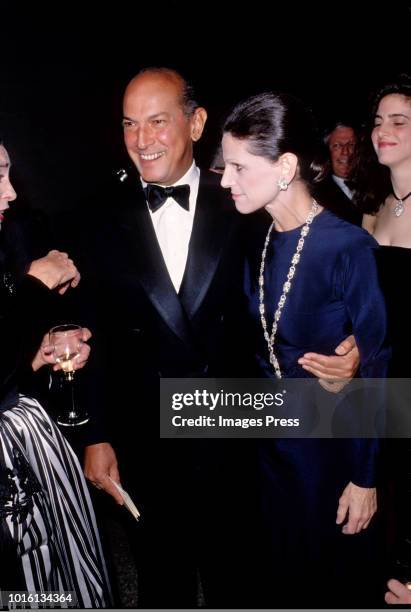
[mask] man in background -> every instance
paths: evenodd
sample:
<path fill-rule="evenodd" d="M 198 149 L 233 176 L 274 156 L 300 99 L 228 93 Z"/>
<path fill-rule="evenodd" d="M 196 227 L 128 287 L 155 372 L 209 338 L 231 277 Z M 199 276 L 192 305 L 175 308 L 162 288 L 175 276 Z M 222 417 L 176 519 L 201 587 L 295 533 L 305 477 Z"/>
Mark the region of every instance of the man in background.
<path fill-rule="evenodd" d="M 350 186 L 350 174 L 352 170 L 354 154 L 357 141 L 356 129 L 348 122 L 346 123 L 338 121 L 331 126 L 327 131 L 324 138 L 324 142 L 329 152 L 329 169 L 325 177 L 318 185 L 315 196 L 318 201 L 338 216 L 356 225 L 361 225 L 362 219 L 362 215 L 353 203 L 353 192 Z"/>

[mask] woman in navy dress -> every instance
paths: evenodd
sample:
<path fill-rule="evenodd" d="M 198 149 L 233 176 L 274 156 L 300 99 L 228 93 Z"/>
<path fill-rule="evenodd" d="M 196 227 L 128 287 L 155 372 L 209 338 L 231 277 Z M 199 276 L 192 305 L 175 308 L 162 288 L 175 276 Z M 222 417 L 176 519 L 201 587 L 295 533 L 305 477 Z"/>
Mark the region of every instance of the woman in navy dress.
<path fill-rule="evenodd" d="M 264 240 L 254 245 L 246 261 L 245 284 L 255 355 L 262 376 L 293 378 L 313 376 L 299 361 L 306 352 L 332 354 L 336 345 L 353 332 L 360 352 L 360 374 L 364 377 L 385 377 L 389 352 L 385 345 L 386 327 L 385 303 L 379 287 L 375 258 L 376 241 L 362 229 L 351 225 L 319 206 L 312 196 L 315 181 L 321 174 L 321 167 L 317 162 L 317 132 L 311 115 L 298 100 L 285 94 L 265 93 L 248 99 L 236 106 L 226 120 L 222 144 L 225 164 L 222 186 L 230 189 L 238 211 L 245 214 L 264 209 L 272 216 L 272 224 Z M 377 508 L 376 483 L 377 439 L 276 439 L 259 443 L 263 506 L 269 555 L 260 563 L 267 566 L 268 605 L 321 606 L 361 602 L 352 598 L 355 592 L 356 568 L 361 568 L 361 579 L 372 565 L 369 526 Z"/>

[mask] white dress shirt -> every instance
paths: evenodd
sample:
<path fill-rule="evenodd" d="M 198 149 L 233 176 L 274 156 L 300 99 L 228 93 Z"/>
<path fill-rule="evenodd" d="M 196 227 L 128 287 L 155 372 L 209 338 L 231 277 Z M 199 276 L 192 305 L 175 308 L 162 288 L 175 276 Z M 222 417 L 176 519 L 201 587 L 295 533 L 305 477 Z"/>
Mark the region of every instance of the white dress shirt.
<path fill-rule="evenodd" d="M 171 186 L 186 184 L 190 185 L 189 210 L 188 212 L 171 197 L 167 198 L 166 202 L 155 212 L 149 211 L 156 235 L 169 275 L 177 293 L 179 292 L 187 261 L 189 243 L 191 236 L 199 185 L 200 171 L 194 162 L 184 176 Z M 141 178 L 143 188 L 147 185 Z"/>
<path fill-rule="evenodd" d="M 344 179 L 333 174 L 332 177 L 334 181 L 340 189 L 344 192 L 347 197 L 351 200 L 353 199 L 354 191 L 350 190 L 346 183 Z"/>

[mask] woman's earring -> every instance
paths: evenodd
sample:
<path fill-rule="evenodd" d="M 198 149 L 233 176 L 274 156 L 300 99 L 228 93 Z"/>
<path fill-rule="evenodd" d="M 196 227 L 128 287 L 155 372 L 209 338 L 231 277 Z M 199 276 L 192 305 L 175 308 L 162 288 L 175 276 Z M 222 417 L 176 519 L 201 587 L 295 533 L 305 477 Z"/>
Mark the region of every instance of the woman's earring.
<path fill-rule="evenodd" d="M 288 186 L 289 184 L 284 177 L 280 177 L 282 178 L 279 178 L 277 184 L 280 190 L 284 190 L 284 191 L 288 189 Z"/>

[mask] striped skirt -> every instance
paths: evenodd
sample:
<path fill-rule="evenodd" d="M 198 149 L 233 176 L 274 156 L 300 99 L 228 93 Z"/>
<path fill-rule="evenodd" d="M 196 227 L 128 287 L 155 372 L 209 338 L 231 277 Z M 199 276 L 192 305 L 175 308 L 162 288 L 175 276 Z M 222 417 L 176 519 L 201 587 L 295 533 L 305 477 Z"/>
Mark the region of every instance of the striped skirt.
<path fill-rule="evenodd" d="M 0 413 L 0 469 L 3 483 L 0 499 L 0 519 L 15 546 L 24 577 L 25 590 L 33 592 L 56 591 L 71 591 L 75 593 L 78 608 L 95 608 L 108 607 L 111 603 L 110 589 L 90 497 L 80 465 L 73 451 L 61 433 L 39 404 L 33 399 L 20 395 L 17 404 L 12 408 Z"/>

